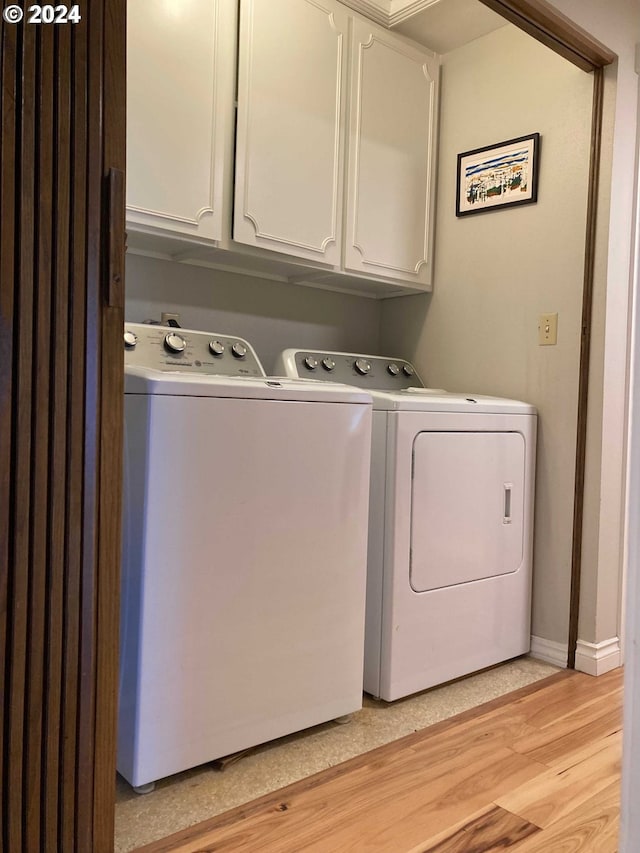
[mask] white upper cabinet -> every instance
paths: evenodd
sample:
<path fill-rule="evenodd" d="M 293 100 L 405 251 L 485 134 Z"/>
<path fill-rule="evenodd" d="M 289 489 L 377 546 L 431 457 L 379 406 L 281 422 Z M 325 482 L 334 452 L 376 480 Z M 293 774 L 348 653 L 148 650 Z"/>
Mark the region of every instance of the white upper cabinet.
<path fill-rule="evenodd" d="M 348 178 L 344 265 L 347 270 L 371 276 L 399 279 L 426 288 L 431 286 L 436 107 L 439 64 L 434 54 L 411 45 L 374 24 L 354 18 L 352 32 Z"/>
<path fill-rule="evenodd" d="M 438 62 L 435 54 L 360 17 L 337 0 L 133 0 L 128 4 L 127 217 L 130 249 L 193 262 L 374 295 L 429 289 L 431 282 L 432 207 Z"/>
<path fill-rule="evenodd" d="M 232 145 L 235 67 L 236 12 L 234 0 L 179 0 L 136 0 L 127 4 L 128 27 L 127 76 L 127 220 L 135 228 L 220 241 L 222 234 L 226 151 Z"/>
<path fill-rule="evenodd" d="M 345 8 L 332 0 L 241 0 L 236 151 L 235 197 L 233 240 L 337 267 L 341 260 L 345 99 L 349 17 Z"/>

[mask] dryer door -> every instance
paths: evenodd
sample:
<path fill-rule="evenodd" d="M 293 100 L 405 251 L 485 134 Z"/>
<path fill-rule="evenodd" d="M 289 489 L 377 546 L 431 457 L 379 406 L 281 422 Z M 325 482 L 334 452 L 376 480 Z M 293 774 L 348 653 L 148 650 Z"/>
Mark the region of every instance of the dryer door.
<path fill-rule="evenodd" d="M 415 438 L 413 450 L 410 583 L 415 592 L 422 592 L 516 572 L 523 562 L 525 439 L 519 432 L 421 432 Z"/>

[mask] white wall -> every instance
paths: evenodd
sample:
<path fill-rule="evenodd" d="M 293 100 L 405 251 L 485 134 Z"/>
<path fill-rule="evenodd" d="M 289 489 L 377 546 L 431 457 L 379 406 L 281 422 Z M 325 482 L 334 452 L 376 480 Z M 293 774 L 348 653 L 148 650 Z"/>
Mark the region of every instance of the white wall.
<path fill-rule="evenodd" d="M 619 853 L 636 853 L 640 848 L 640 811 L 637 807 L 638 793 L 640 789 L 640 525 L 637 521 L 640 517 L 640 302 L 638 298 L 638 285 L 640 278 L 640 191 L 636 198 L 635 258 L 635 302 L 632 314 L 633 326 L 633 356 L 631 390 L 631 433 L 629 445 L 629 479 L 627 523 L 628 557 L 626 593 L 627 621 L 625 654 L 626 659 L 624 703 L 624 743 L 622 789 L 622 808 Z M 640 158 L 640 143 L 637 150 Z"/>
<path fill-rule="evenodd" d="M 616 587 L 611 567 L 618 567 L 623 559 L 621 541 L 625 517 L 620 508 L 625 489 L 624 446 L 629 435 L 629 499 L 627 508 L 628 572 L 627 593 L 628 620 L 626 649 L 624 743 L 620 853 L 636 853 L 640 848 L 640 810 L 636 807 L 640 783 L 640 527 L 637 520 L 640 516 L 640 432 L 638 425 L 640 406 L 640 351 L 637 344 L 640 318 L 637 289 L 640 272 L 637 223 L 640 206 L 637 180 L 639 93 L 635 64 L 637 46 L 640 41 L 640 7 L 635 0 L 550 0 L 556 7 L 616 52 L 619 58 L 616 66 L 607 70 L 607 78 L 616 80 L 615 125 L 611 155 L 613 171 L 609 238 L 602 419 L 603 447 L 601 462 L 600 527 L 598 562 L 598 600 L 596 609 L 597 631 L 604 620 L 610 620 L 610 596 L 602 594 L 605 587 Z M 626 405 L 630 344 L 628 332 L 631 320 L 634 328 L 633 379 L 631 385 L 632 401 L 632 429 L 627 434 Z M 635 310 L 630 311 L 633 271 Z"/>
<path fill-rule="evenodd" d="M 626 433 L 629 343 L 630 264 L 632 253 L 632 224 L 634 208 L 634 171 L 636 139 L 638 79 L 635 70 L 635 48 L 640 38 L 640 7 L 635 0 L 551 0 L 553 5 L 617 53 L 619 62 L 606 69 L 605 107 L 614 117 L 614 130 L 611 149 L 605 152 L 605 167 L 608 159 L 612 172 L 610 210 L 605 206 L 599 216 L 609 224 L 609 236 L 600 244 L 605 257 L 607 280 L 604 331 L 602 404 L 601 408 L 602 454 L 600 460 L 600 486 L 597 499 L 599 516 L 596 569 L 585 573 L 581 598 L 580 638 L 598 644 L 616 636 L 620 629 L 619 606 L 623 553 Z"/>
<path fill-rule="evenodd" d="M 162 311 L 179 312 L 181 325 L 185 328 L 203 329 L 245 337 L 253 344 L 267 372 L 271 372 L 276 357 L 282 349 L 289 347 L 323 348 L 374 353 L 378 351 L 381 304 L 374 300 L 283 283 L 152 258 L 128 254 L 126 272 L 126 318 L 133 323 L 159 318 Z"/>
<path fill-rule="evenodd" d="M 390 300 L 383 305 L 382 348 L 412 358 L 431 386 L 524 399 L 539 409 L 532 634 L 566 647 L 568 628 L 578 373 L 593 79 L 514 27 L 508 25 L 443 57 L 434 290 L 433 295 Z M 537 204 L 455 218 L 455 181 L 457 153 L 537 131 L 541 133 L 539 196 Z M 537 315 L 549 312 L 559 313 L 558 344 L 554 347 L 537 346 Z"/>

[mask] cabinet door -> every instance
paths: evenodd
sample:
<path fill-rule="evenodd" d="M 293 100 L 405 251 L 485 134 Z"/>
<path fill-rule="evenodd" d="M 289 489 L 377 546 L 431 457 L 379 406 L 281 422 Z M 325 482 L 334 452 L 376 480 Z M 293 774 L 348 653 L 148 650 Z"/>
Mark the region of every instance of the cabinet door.
<path fill-rule="evenodd" d="M 151 229 L 216 240 L 221 239 L 225 148 L 230 149 L 232 143 L 235 78 L 235 0 L 211 0 L 205 3 L 169 3 L 165 0 L 136 0 L 128 5 L 127 95 L 127 218 L 129 226 L 145 226 Z"/>
<path fill-rule="evenodd" d="M 354 19 L 352 37 L 348 183 L 344 268 L 356 272 L 405 280 L 428 287 L 431 283 L 435 142 L 438 61 L 433 54 L 416 48 L 373 24 Z"/>
<path fill-rule="evenodd" d="M 344 8 L 331 0 L 241 0 L 234 231 L 235 241 L 338 266 L 340 258 L 343 164 L 343 134 L 348 17 Z"/>

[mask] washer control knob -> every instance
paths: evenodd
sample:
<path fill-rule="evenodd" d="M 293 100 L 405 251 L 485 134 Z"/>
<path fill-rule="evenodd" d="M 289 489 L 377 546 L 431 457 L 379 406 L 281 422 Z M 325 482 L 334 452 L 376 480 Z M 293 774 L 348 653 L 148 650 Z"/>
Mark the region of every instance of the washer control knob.
<path fill-rule="evenodd" d="M 125 330 L 124 335 L 124 341 L 125 347 L 129 349 L 135 347 L 137 343 L 138 338 L 137 338 L 136 334 L 129 330 Z"/>
<path fill-rule="evenodd" d="M 365 375 L 369 373 L 371 369 L 371 365 L 370 362 L 363 358 L 358 358 L 355 362 L 354 366 L 358 373 Z"/>
<path fill-rule="evenodd" d="M 325 370 L 329 371 L 333 371 L 335 367 L 336 363 L 331 357 L 325 357 L 322 361 L 322 365 Z"/>
<path fill-rule="evenodd" d="M 413 376 L 415 373 L 413 366 L 409 364 L 405 364 L 402 369 L 405 376 Z"/>
<path fill-rule="evenodd" d="M 185 339 L 181 336 L 174 332 L 167 334 L 164 341 L 165 347 L 169 352 L 177 354 L 184 352 L 186 345 Z"/>
<path fill-rule="evenodd" d="M 305 367 L 309 370 L 315 370 L 318 365 L 318 361 L 312 356 L 308 356 L 304 358 L 304 363 Z"/>
<path fill-rule="evenodd" d="M 399 375 L 400 371 L 400 370 L 399 366 L 395 363 L 394 364 L 393 362 L 388 364 L 387 369 L 388 373 L 395 377 Z"/>
<path fill-rule="evenodd" d="M 218 340 L 213 340 L 209 342 L 209 349 L 212 355 L 218 357 L 222 356 L 225 350 L 224 344 Z"/>
<path fill-rule="evenodd" d="M 232 353 L 236 358 L 241 359 L 245 358 L 247 352 L 247 348 L 240 342 L 238 341 L 233 344 L 231 349 Z"/>

